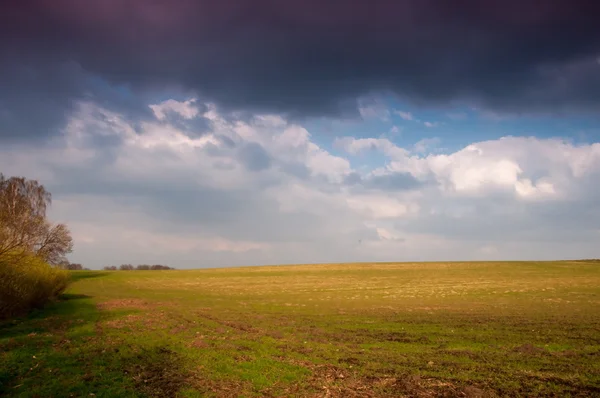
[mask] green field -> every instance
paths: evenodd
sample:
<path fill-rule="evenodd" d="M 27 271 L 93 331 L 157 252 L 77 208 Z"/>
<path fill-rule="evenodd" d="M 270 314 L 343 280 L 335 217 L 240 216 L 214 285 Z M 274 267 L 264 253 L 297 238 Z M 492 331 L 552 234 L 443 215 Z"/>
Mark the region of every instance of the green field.
<path fill-rule="evenodd" d="M 508 262 L 482 263 L 355 264 L 257 267 L 180 271 L 74 272 L 74 282 L 60 301 L 21 319 L 0 323 L 0 395 L 30 397 L 133 397 L 140 396 L 175 397 L 295 396 L 352 397 L 409 396 L 483 397 L 488 396 L 600 396 L 600 264 L 591 262 Z"/>

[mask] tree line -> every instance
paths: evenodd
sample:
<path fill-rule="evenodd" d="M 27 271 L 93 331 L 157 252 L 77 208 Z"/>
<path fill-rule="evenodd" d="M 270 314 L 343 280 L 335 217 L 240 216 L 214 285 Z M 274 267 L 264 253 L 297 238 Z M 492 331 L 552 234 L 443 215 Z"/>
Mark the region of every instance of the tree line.
<path fill-rule="evenodd" d="M 83 266 L 82 264 L 78 263 L 71 263 L 67 261 L 64 262 L 60 264 L 60 266 L 62 269 L 69 270 L 84 270 L 89 271 L 90 269 Z"/>
<path fill-rule="evenodd" d="M 116 266 L 107 266 L 103 267 L 104 270 L 113 271 L 120 270 L 124 271 L 137 270 L 173 270 L 174 268 L 168 266 L 156 264 L 154 265 L 149 265 L 143 264 L 135 266 L 131 264 L 123 264 L 118 267 Z"/>

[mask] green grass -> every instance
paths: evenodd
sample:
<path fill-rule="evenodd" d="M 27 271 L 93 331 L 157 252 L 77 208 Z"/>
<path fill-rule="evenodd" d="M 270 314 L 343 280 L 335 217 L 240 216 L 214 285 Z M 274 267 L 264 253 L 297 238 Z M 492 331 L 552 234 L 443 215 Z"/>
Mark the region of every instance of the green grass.
<path fill-rule="evenodd" d="M 0 395 L 31 397 L 109 397 L 342 396 L 510 396 L 600 396 L 600 265 L 592 262 L 506 262 L 480 263 L 349 264 L 238 268 L 182 271 L 74 272 L 75 281 L 61 300 L 24 318 L 0 324 Z"/>

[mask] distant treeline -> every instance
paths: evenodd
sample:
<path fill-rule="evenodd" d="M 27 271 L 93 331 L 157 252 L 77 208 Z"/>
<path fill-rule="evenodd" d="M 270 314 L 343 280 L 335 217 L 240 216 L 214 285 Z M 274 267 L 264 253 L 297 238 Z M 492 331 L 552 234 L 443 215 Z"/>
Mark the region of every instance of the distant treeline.
<path fill-rule="evenodd" d="M 131 264 L 123 264 L 119 266 L 107 266 L 103 267 L 103 270 L 110 270 L 114 271 L 118 270 L 122 270 L 126 271 L 131 270 L 171 270 L 175 268 L 167 266 L 158 264 L 154 265 L 149 265 L 143 264 L 135 266 Z M 82 264 L 78 263 L 71 263 L 67 261 L 63 261 L 58 264 L 58 267 L 67 270 L 90 270 L 89 268 L 85 268 Z"/>
<path fill-rule="evenodd" d="M 59 264 L 59 267 L 63 269 L 70 270 L 90 270 L 89 268 L 85 268 L 81 265 L 83 264 L 75 263 L 71 263 L 67 261 Z"/>
<path fill-rule="evenodd" d="M 125 271 L 138 270 L 173 270 L 174 268 L 168 266 L 156 264 L 157 265 L 145 265 L 145 264 L 134 266 L 130 264 L 123 264 L 118 267 L 114 266 L 106 266 L 102 268 L 105 270 L 110 270 L 114 271 L 119 270 Z"/>

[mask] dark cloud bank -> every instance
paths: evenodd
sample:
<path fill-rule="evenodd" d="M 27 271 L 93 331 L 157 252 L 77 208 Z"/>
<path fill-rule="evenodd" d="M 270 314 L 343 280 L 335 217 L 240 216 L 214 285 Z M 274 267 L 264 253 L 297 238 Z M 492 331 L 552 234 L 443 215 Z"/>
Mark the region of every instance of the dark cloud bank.
<path fill-rule="evenodd" d="M 600 2 L 583 0 L 527 1 L 518 0 L 408 1 L 375 0 L 347 1 L 322 0 L 292 1 L 242 0 L 221 1 L 167 0 L 16 0 L 3 3 L 0 20 L 0 138 L 12 138 L 53 134 L 76 100 L 88 98 L 136 117 L 149 115 L 144 107 L 146 96 L 168 93 L 193 94 L 217 103 L 222 109 L 279 112 L 294 118 L 355 112 L 356 97 L 376 92 L 390 92 L 418 104 L 446 104 L 452 101 L 466 101 L 491 109 L 511 112 L 600 111 Z"/>

